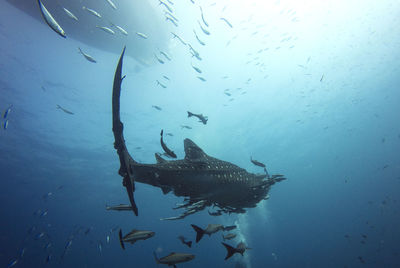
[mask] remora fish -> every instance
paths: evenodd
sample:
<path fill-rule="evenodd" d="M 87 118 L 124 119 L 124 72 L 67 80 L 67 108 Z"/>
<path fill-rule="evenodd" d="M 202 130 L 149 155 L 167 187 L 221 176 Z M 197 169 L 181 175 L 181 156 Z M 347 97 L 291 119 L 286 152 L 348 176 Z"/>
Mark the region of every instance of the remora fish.
<path fill-rule="evenodd" d="M 189 111 L 187 111 L 188 115 L 188 117 L 192 117 L 192 116 L 196 117 L 201 121 L 198 121 L 204 123 L 202 124 L 207 124 L 208 118 L 207 116 L 203 116 L 202 114 L 196 114 L 192 113 Z"/>
<path fill-rule="evenodd" d="M 220 224 L 208 224 L 208 226 L 204 230 L 201 228 L 193 224 L 191 224 L 192 228 L 196 231 L 196 243 L 198 243 L 200 241 L 204 234 L 209 234 L 207 235 L 211 236 L 211 234 L 224 230 L 224 226 Z"/>
<path fill-rule="evenodd" d="M 225 21 L 230 28 L 234 28 L 233 27 L 229 21 L 228 20 L 224 18 L 219 18 L 224 21 Z"/>
<path fill-rule="evenodd" d="M 184 149 L 185 155 L 184 159 L 167 161 L 152 164 L 136 162 L 127 149 L 123 133 L 123 125 L 120 119 L 120 104 L 121 84 L 123 79 L 122 72 L 122 65 L 125 48 L 120 56 L 114 77 L 112 100 L 112 112 L 114 143 L 120 162 L 119 174 L 123 177 L 123 184 L 126 188 L 128 196 L 134 212 L 138 215 L 137 207 L 134 200 L 135 182 L 138 182 L 161 188 L 169 188 L 176 197 L 185 197 L 185 204 L 179 208 L 188 211 L 181 214 L 181 219 L 194 211 L 200 211 L 210 206 L 216 205 L 225 213 L 245 213 L 247 208 L 253 208 L 266 197 L 271 187 L 278 181 L 272 178 L 266 179 L 256 174 L 251 173 L 242 168 L 229 162 L 208 155 L 190 139 L 184 139 Z M 283 177 L 278 180 L 286 179 Z"/>
<path fill-rule="evenodd" d="M 245 247 L 247 246 L 242 242 L 239 243 L 236 248 L 233 247 L 225 243 L 221 242 L 225 247 L 227 250 L 227 254 L 225 258 L 225 260 L 226 260 L 236 253 L 240 253 L 243 257 L 243 253 L 247 250 L 252 248 Z"/>
<path fill-rule="evenodd" d="M 121 205 L 111 206 L 106 206 L 106 210 L 124 211 L 128 211 L 133 209 L 132 208 L 130 205 L 123 204 L 119 204 Z"/>
<path fill-rule="evenodd" d="M 192 242 L 193 241 L 186 241 L 186 238 L 183 236 L 178 236 L 178 238 L 182 243 L 186 245 L 190 248 L 191 248 Z"/>
<path fill-rule="evenodd" d="M 85 58 L 87 60 L 93 63 L 96 63 L 96 61 L 93 57 L 88 54 L 87 54 L 80 49 L 80 47 L 78 47 L 79 51 L 78 52 L 82 54 Z"/>
<path fill-rule="evenodd" d="M 99 13 L 92 9 L 88 8 L 84 6 L 83 5 L 82 9 L 87 11 L 91 14 L 99 18 L 103 17 L 99 14 Z"/>
<path fill-rule="evenodd" d="M 64 108 L 57 104 L 57 109 L 59 109 L 68 114 L 73 115 L 74 113 Z"/>
<path fill-rule="evenodd" d="M 123 249 L 125 249 L 124 241 L 125 242 L 133 244 L 137 241 L 140 240 L 145 240 L 154 236 L 155 234 L 155 232 L 143 230 L 144 231 L 139 230 L 135 230 L 135 229 L 130 232 L 123 237 L 122 235 L 122 231 L 120 228 L 119 234 L 119 238 L 120 244 Z"/>
<path fill-rule="evenodd" d="M 70 18 L 75 20 L 78 21 L 78 18 L 70 11 L 64 7 L 63 8 L 63 9 L 65 12 Z"/>
<path fill-rule="evenodd" d="M 251 159 L 250 159 L 253 164 L 257 166 L 265 168 L 266 167 L 265 164 L 262 163 L 256 160 L 253 160 L 251 156 Z"/>
<path fill-rule="evenodd" d="M 65 38 L 66 38 L 66 35 L 64 31 L 54 18 L 52 16 L 40 0 L 38 0 L 38 2 L 40 9 L 42 15 L 47 24 L 57 33 L 61 36 Z"/>
<path fill-rule="evenodd" d="M 106 0 L 109 5 L 115 10 L 117 9 L 116 5 L 110 0 Z"/>
<path fill-rule="evenodd" d="M 231 233 L 226 234 L 228 235 L 222 235 L 223 240 L 225 241 L 226 240 L 230 240 L 236 237 L 238 235 Z"/>
<path fill-rule="evenodd" d="M 163 140 L 163 130 L 161 130 L 160 137 L 161 135 L 160 142 L 162 147 L 164 151 L 169 157 L 173 158 L 177 158 L 176 154 L 167 147 Z"/>
<path fill-rule="evenodd" d="M 193 260 L 195 257 L 196 256 L 192 254 L 180 253 L 176 253 L 174 252 L 166 256 L 159 259 L 158 260 L 157 256 L 155 252 L 153 252 L 156 262 L 156 263 L 161 264 L 165 264 L 169 266 L 173 266 L 175 268 L 177 267 L 176 264 Z"/>
<path fill-rule="evenodd" d="M 107 33 L 114 35 L 115 33 L 113 30 L 107 27 L 101 26 L 95 26 L 98 28 L 102 30 Z"/>

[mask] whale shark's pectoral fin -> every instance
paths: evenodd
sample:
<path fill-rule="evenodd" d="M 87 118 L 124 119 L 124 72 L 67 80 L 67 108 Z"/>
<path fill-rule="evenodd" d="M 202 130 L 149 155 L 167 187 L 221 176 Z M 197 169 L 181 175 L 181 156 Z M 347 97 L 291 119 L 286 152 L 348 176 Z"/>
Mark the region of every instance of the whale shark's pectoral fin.
<path fill-rule="evenodd" d="M 123 178 L 123 184 L 126 188 L 132 209 L 136 216 L 138 215 L 138 209 L 135 202 L 134 197 L 135 186 L 134 181 L 133 171 L 131 168 L 135 162 L 130 155 L 126 147 L 124 138 L 123 133 L 123 125 L 120 119 L 120 102 L 121 84 L 124 77 L 121 76 L 122 70 L 123 57 L 125 52 L 125 47 L 124 47 L 117 66 L 115 73 L 113 85 L 112 102 L 112 116 L 113 124 L 112 128 L 115 140 L 114 147 L 117 151 L 120 161 L 120 168 L 119 173 Z"/>

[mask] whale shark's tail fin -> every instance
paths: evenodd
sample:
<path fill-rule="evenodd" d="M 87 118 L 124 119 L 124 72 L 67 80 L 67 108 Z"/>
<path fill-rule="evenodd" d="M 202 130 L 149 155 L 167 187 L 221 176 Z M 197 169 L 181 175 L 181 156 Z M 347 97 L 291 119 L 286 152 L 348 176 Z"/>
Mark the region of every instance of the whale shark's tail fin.
<path fill-rule="evenodd" d="M 114 147 L 117 151 L 120 161 L 120 168 L 119 173 L 123 178 L 123 184 L 126 188 L 132 209 L 136 216 L 138 215 L 138 209 L 135 202 L 134 197 L 135 186 L 133 173 L 130 165 L 136 163 L 130 155 L 126 147 L 124 138 L 123 133 L 123 125 L 120 119 L 120 100 L 121 86 L 122 80 L 126 77 L 121 75 L 122 71 L 123 56 L 124 56 L 126 46 L 124 47 L 117 66 L 115 73 L 113 85 L 112 102 L 112 118 L 113 124 L 112 128 L 114 135 L 115 140 Z"/>

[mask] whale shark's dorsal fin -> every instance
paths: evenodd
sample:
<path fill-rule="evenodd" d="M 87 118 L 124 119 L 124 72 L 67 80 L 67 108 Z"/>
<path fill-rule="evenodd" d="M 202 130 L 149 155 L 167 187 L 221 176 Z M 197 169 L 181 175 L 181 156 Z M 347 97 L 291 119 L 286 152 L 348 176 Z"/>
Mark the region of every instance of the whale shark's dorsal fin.
<path fill-rule="evenodd" d="M 161 154 L 155 153 L 155 157 L 158 165 L 159 164 L 165 163 L 168 161 L 164 159 L 159 155 Z"/>
<path fill-rule="evenodd" d="M 191 140 L 187 138 L 184 140 L 185 160 L 191 160 L 204 161 L 208 159 L 209 157 L 204 151 Z"/>

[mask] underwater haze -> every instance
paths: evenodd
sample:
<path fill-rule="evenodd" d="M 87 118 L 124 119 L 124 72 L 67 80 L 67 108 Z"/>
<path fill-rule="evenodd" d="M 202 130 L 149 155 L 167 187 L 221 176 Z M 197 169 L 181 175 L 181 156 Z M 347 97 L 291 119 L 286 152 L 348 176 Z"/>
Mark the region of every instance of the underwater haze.
<path fill-rule="evenodd" d="M 147 0 L 142 12 L 135 11 L 126 21 L 141 21 L 136 25 L 124 25 L 120 14 L 131 14 L 116 0 L 99 0 L 98 8 L 92 0 L 90 9 L 102 13 L 101 19 L 83 8 L 85 1 L 60 0 L 47 11 L 59 22 L 70 19 L 76 37 L 80 28 L 93 32 L 97 40 L 110 40 L 110 46 L 71 37 L 65 30 L 66 38 L 61 37 L 46 22 L 37 3 L 38 20 L 5 1 L 0 2 L 0 179 L 0 267 L 169 267 L 156 262 L 153 252 L 160 258 L 174 252 L 195 254 L 193 261 L 175 264 L 179 267 L 400 267 L 400 0 L 307 1 L 273 0 Z M 164 141 L 180 160 L 185 157 L 183 141 L 188 137 L 209 155 L 234 164 L 256 174 L 264 174 L 264 170 L 251 162 L 250 157 L 264 163 L 269 174 L 283 174 L 287 179 L 271 186 L 268 197 L 242 213 L 224 213 L 218 216 L 209 215 L 217 210 L 211 206 L 179 220 L 159 220 L 181 214 L 173 208 L 185 200 L 172 192 L 165 194 L 157 187 L 136 182 L 135 199 L 140 212 L 106 210 L 107 206 L 130 203 L 119 172 L 120 167 L 112 129 L 112 96 L 114 75 L 123 45 L 127 47 L 122 70 L 121 113 L 127 149 L 134 159 L 141 163 L 156 163 L 154 153 L 163 153 L 160 143 L 160 130 L 164 129 Z M 234 240 L 225 240 L 221 237 L 229 232 L 218 232 L 195 243 L 196 233 L 190 224 L 205 227 L 209 224 L 236 225 Z M 120 229 L 124 235 L 134 229 L 154 231 L 154 237 L 121 248 L 118 233 Z M 251 248 L 224 261 L 227 252 L 221 241 L 235 247 L 242 241 Z M 187 111 L 209 117 L 206 125 L 193 117 L 188 117 Z M 63 9 L 89 18 L 75 21 Z M 178 239 L 181 234 L 194 243 L 190 249 Z M 106 18 L 109 13 L 118 18 L 119 28 Z M 42 0 L 45 6 L 54 0 Z M 90 26 L 81 23 L 94 20 Z"/>

